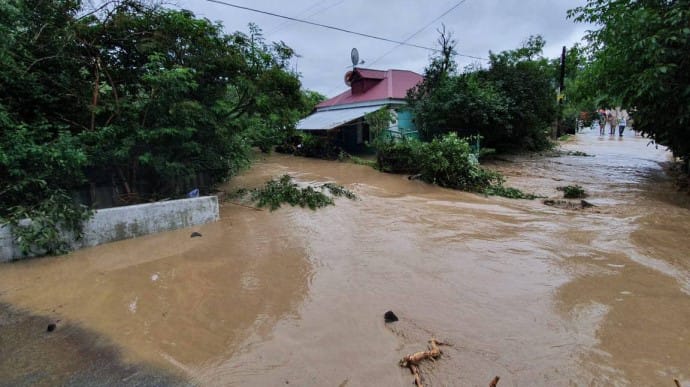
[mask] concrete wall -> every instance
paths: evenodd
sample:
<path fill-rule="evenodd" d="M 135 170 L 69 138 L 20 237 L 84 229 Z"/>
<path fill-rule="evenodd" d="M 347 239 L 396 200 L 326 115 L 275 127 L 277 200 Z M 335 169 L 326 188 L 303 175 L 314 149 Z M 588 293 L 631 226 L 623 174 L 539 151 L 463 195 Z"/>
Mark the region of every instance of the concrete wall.
<path fill-rule="evenodd" d="M 206 196 L 197 198 L 185 199 L 143 204 L 97 210 L 94 215 L 84 226 L 84 236 L 82 240 L 72 244 L 74 249 L 101 244 L 124 239 L 203 224 L 219 220 L 219 209 L 217 197 L 213 196 Z M 0 262 L 23 257 L 18 246 L 14 243 L 9 226 L 0 227 Z"/>

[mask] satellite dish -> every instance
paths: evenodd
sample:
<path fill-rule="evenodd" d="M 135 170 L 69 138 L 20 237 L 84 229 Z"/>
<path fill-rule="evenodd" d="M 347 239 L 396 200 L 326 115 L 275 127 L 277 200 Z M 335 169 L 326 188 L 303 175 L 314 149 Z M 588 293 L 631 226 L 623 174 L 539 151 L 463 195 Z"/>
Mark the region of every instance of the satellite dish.
<path fill-rule="evenodd" d="M 359 54 L 357 49 L 355 48 L 354 47 L 351 51 L 351 58 L 353 66 L 354 68 L 358 63 L 359 65 Z"/>

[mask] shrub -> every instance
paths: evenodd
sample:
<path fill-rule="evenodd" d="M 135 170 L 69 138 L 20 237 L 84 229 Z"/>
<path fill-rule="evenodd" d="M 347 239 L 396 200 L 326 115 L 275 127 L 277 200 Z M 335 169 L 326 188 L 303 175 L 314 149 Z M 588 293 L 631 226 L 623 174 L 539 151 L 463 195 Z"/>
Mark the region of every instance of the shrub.
<path fill-rule="evenodd" d="M 576 185 L 568 185 L 570 186 L 557 187 L 558 191 L 563 191 L 564 195 L 564 198 L 584 198 L 587 196 L 582 186 Z"/>
<path fill-rule="evenodd" d="M 503 178 L 497 173 L 481 168 L 476 155 L 472 153 L 471 148 L 465 139 L 460 139 L 455 133 L 451 133 L 427 143 L 416 140 L 408 140 L 386 143 L 379 147 L 377 155 L 377 161 L 379 169 L 386 172 L 419 174 L 421 179 L 444 187 L 479 192 L 490 186 L 501 183 Z"/>
<path fill-rule="evenodd" d="M 484 192 L 487 195 L 500 196 L 513 199 L 523 199 L 532 200 L 541 196 L 533 194 L 524 192 L 518 189 L 510 187 L 505 187 L 502 185 L 495 185 L 486 189 Z"/>
<path fill-rule="evenodd" d="M 298 156 L 331 160 L 336 160 L 342 158 L 341 154 L 346 154 L 343 149 L 333 143 L 328 137 L 316 136 L 306 133 L 299 133 L 289 138 L 282 144 L 276 147 L 276 152 L 291 154 Z"/>
<path fill-rule="evenodd" d="M 467 140 L 461 139 L 454 133 L 449 133 L 428 143 L 415 140 L 406 140 L 379 144 L 377 156 L 377 165 L 380 170 L 387 172 L 417 174 L 422 180 L 445 187 L 517 199 L 535 199 L 536 195 L 525 193 L 517 189 L 503 186 L 503 178 L 499 173 L 484 169 L 480 165 Z"/>
<path fill-rule="evenodd" d="M 331 183 L 326 183 L 318 187 L 308 186 L 302 189 L 293 181 L 292 177 L 286 174 L 277 180 L 273 179 L 269 181 L 261 188 L 255 189 L 251 191 L 251 199 L 256 202 L 258 207 L 269 207 L 271 211 L 278 209 L 283 203 L 287 203 L 293 206 L 307 207 L 313 210 L 334 204 L 333 198 L 325 194 L 324 191 L 328 190 L 333 197 L 343 197 L 353 200 L 357 197 L 350 191 L 341 186 Z"/>
<path fill-rule="evenodd" d="M 419 151 L 424 145 L 418 140 L 409 139 L 404 139 L 400 141 L 381 141 L 378 145 L 376 158 L 377 168 L 382 171 L 392 173 L 409 173 L 413 174 L 419 172 L 419 161 L 418 163 Z"/>
<path fill-rule="evenodd" d="M 466 140 L 459 138 L 454 132 L 435 139 L 421 147 L 418 160 L 421 178 L 426 181 L 445 187 L 471 191 L 481 191 L 494 184 L 498 184 L 503 180 L 498 173 L 481 168 L 476 156 L 471 152 L 470 147 Z"/>

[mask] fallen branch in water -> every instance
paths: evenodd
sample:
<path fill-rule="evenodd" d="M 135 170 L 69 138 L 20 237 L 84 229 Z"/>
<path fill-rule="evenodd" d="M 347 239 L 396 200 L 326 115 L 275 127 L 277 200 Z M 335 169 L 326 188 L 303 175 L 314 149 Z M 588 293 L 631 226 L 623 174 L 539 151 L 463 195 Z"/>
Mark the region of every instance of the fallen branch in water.
<path fill-rule="evenodd" d="M 498 381 L 499 383 L 500 377 L 498 376 L 496 376 L 491 382 L 489 386 L 490 387 L 497 387 Z"/>
<path fill-rule="evenodd" d="M 256 207 L 228 200 L 226 200 L 227 203 L 243 207 L 251 209 L 258 211 L 263 211 L 263 209 L 261 208 Z"/>
<path fill-rule="evenodd" d="M 401 367 L 408 367 L 415 378 L 415 384 L 419 387 L 423 387 L 419 367 L 419 363 L 424 360 L 428 359 L 433 361 L 441 355 L 441 351 L 438 345 L 444 345 L 444 343 L 439 342 L 433 338 L 429 342 L 429 350 L 417 352 L 406 356 L 401 359 L 399 363 Z"/>

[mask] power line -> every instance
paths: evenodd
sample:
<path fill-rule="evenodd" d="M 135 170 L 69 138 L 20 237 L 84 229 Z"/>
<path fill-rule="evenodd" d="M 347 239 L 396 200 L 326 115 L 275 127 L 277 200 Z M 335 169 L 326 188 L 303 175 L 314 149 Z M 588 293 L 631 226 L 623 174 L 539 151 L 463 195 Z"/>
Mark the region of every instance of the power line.
<path fill-rule="evenodd" d="M 305 18 L 310 18 L 320 13 L 324 12 L 341 4 L 346 0 L 340 0 L 330 5 L 325 8 L 320 9 L 306 16 Z M 267 37 L 281 30 L 291 22 L 289 21 L 283 21 L 278 27 L 271 31 L 266 33 Z M 322 2 L 319 0 L 312 6 L 305 10 L 302 14 L 309 10 L 313 8 L 318 4 Z"/>
<path fill-rule="evenodd" d="M 454 10 L 467 1 L 468 0 L 461 0 L 452 7 L 436 18 L 412 34 L 405 39 L 402 43 L 406 43 L 414 37 L 425 30 L 430 26 Z M 385 53 L 372 62 L 369 63 L 370 66 L 376 63 L 380 60 L 388 55 L 403 44 L 399 44 L 390 50 Z M 458 53 L 456 54 L 459 56 L 461 56 L 481 60 L 488 60 L 484 58 Z"/>
<path fill-rule="evenodd" d="M 236 8 L 258 13 L 294 21 L 307 24 L 329 29 L 361 36 L 369 38 L 393 43 L 433 51 L 440 51 L 439 49 L 413 44 L 408 43 L 373 35 L 354 31 L 342 28 L 309 21 L 307 20 L 296 18 L 256 9 L 218 0 L 206 0 L 206 1 L 223 5 Z"/>

